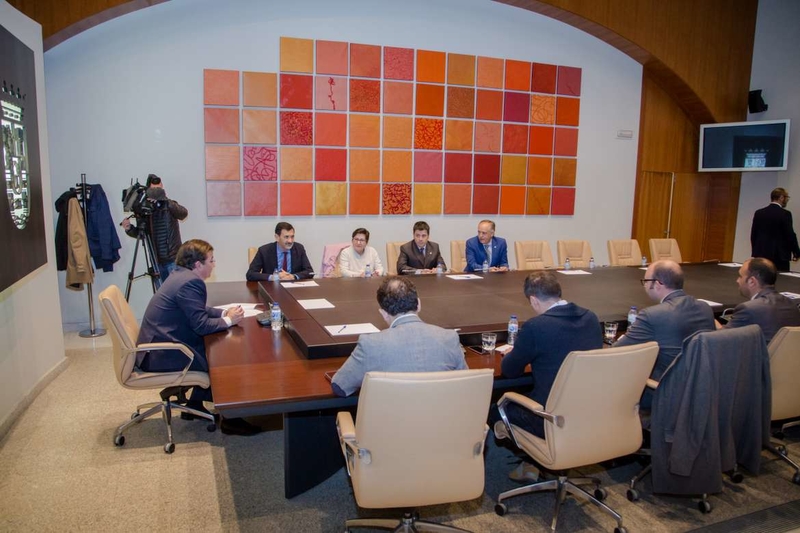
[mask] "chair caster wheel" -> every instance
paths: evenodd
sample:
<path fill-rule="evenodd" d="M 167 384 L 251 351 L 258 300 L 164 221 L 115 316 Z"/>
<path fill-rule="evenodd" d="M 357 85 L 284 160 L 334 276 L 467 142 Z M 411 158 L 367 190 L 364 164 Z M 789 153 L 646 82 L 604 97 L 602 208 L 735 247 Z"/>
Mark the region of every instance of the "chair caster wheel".
<path fill-rule="evenodd" d="M 621 526 L 617 527 L 615 527 L 614 532 L 615 533 L 628 533 L 628 531 L 625 527 Z"/>
<path fill-rule="evenodd" d="M 217 425 L 214 423 L 209 423 L 206 427 L 207 431 L 211 433 L 215 432 L 217 428 Z"/>
<path fill-rule="evenodd" d="M 115 436 L 113 441 L 115 446 L 119 447 L 123 446 L 125 442 L 125 438 L 124 435 L 117 435 L 119 436 Z"/>
<path fill-rule="evenodd" d="M 607 493 L 606 489 L 602 488 L 598 488 L 594 490 L 594 497 L 598 500 L 602 502 L 603 501 L 607 498 Z"/>
<path fill-rule="evenodd" d="M 699 509 L 701 513 L 706 514 L 711 513 L 712 509 L 711 503 L 705 500 L 701 500 L 698 504 L 698 509 Z"/>
<path fill-rule="evenodd" d="M 783 456 L 787 456 L 787 453 L 786 448 L 784 445 L 780 445 L 776 447 L 777 452 Z"/>
<path fill-rule="evenodd" d="M 174 443 L 168 443 L 164 445 L 164 449 L 165 453 L 170 454 L 174 453 L 175 447 Z"/>
<path fill-rule="evenodd" d="M 773 433 L 773 435 L 774 437 L 781 440 L 784 440 L 785 436 L 785 434 L 781 431 L 777 431 Z"/>
<path fill-rule="evenodd" d="M 628 489 L 626 493 L 627 499 L 632 502 L 636 502 L 640 499 L 640 495 L 638 490 L 634 489 Z"/>
<path fill-rule="evenodd" d="M 731 481 L 735 484 L 738 484 L 742 482 L 744 478 L 743 474 L 739 472 L 733 472 L 730 477 Z"/>
<path fill-rule="evenodd" d="M 792 481 L 795 485 L 796 484 L 800 485 L 800 472 L 796 472 L 798 473 L 795 473 L 792 479 Z"/>
<path fill-rule="evenodd" d="M 495 511 L 498 516 L 504 516 L 507 512 L 507 507 L 504 503 L 499 503 L 495 505 Z"/>

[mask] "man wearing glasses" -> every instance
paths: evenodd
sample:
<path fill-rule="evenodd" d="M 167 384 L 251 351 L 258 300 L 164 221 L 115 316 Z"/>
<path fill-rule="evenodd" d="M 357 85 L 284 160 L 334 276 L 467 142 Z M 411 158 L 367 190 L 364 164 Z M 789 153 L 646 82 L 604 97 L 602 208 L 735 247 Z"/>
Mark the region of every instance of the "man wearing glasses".
<path fill-rule="evenodd" d="M 370 275 L 381 276 L 385 274 L 385 271 L 377 251 L 372 247 L 368 245 L 370 233 L 366 228 L 358 228 L 352 232 L 352 245 L 342 250 L 339 257 L 339 266 L 342 277 L 365 277 L 368 266 L 370 270 Z"/>

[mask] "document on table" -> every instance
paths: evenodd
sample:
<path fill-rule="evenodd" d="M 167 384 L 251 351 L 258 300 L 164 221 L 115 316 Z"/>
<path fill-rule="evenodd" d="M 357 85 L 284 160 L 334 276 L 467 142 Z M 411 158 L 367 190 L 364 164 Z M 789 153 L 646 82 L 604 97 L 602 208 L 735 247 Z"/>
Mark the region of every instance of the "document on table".
<path fill-rule="evenodd" d="M 726 263 L 718 263 L 719 266 L 728 267 L 735 267 L 737 268 L 742 266 L 742 263 L 734 262 L 728 262 Z"/>
<path fill-rule="evenodd" d="M 800 273 L 796 272 L 782 272 L 779 274 L 784 275 L 799 278 L 800 278 Z"/>
<path fill-rule="evenodd" d="M 789 292 L 781 292 L 780 294 L 784 295 L 785 296 L 790 299 L 800 299 L 800 294 Z"/>
<path fill-rule="evenodd" d="M 483 277 L 472 274 L 460 274 L 456 275 L 447 275 L 448 278 L 456 280 L 458 280 L 483 279 L 481 278 Z"/>
<path fill-rule="evenodd" d="M 312 287 L 316 287 L 320 286 L 313 280 L 309 280 L 305 281 L 285 282 L 280 285 L 284 288 L 291 288 Z"/>
<path fill-rule="evenodd" d="M 307 299 L 297 300 L 298 302 L 304 309 L 309 310 L 317 309 L 334 308 L 335 306 L 330 302 L 323 298 L 321 299 Z"/>
<path fill-rule="evenodd" d="M 578 270 L 557 270 L 558 273 L 568 275 L 591 275 L 591 273 L 580 269 L 576 269 Z"/>
<path fill-rule="evenodd" d="M 721 303 L 705 299 L 697 298 L 698 301 L 701 301 L 706 303 L 710 306 L 722 306 L 723 304 Z"/>
<path fill-rule="evenodd" d="M 369 333 L 376 333 L 381 331 L 371 323 L 356 323 L 354 324 L 348 324 L 325 326 L 325 328 L 331 336 L 350 335 L 357 335 Z"/>
<path fill-rule="evenodd" d="M 250 317 L 255 316 L 263 312 L 255 307 L 263 304 L 251 303 L 233 303 L 216 306 L 214 308 L 225 310 L 232 307 L 241 306 L 244 312 L 244 317 Z"/>

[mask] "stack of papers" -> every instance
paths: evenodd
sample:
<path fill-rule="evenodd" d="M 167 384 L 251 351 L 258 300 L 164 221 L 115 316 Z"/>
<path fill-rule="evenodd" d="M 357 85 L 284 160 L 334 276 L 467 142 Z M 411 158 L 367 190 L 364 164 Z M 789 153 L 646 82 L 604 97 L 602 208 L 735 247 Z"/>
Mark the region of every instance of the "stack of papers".
<path fill-rule="evenodd" d="M 710 306 L 722 306 L 723 304 L 721 303 L 705 299 L 697 298 L 698 301 L 701 301 L 706 303 Z"/>
<path fill-rule="evenodd" d="M 232 303 L 216 306 L 214 308 L 225 310 L 232 307 L 241 306 L 243 309 L 245 318 L 255 316 L 263 312 L 255 307 L 262 304 L 252 303 Z"/>
<path fill-rule="evenodd" d="M 346 324 L 325 326 L 325 328 L 331 336 L 351 335 L 357 335 L 369 333 L 376 333 L 381 331 L 371 323 L 357 323 L 355 324 Z"/>
<path fill-rule="evenodd" d="M 309 280 L 305 281 L 285 282 L 280 285 L 284 288 L 293 288 L 312 287 L 316 287 L 320 286 L 313 280 Z"/>
<path fill-rule="evenodd" d="M 800 273 L 796 272 L 782 272 L 779 274 L 784 275 L 799 278 L 800 278 Z"/>
<path fill-rule="evenodd" d="M 330 302 L 323 298 L 321 299 L 307 299 L 297 300 L 298 302 L 304 309 L 309 310 L 317 309 L 334 308 L 335 306 Z"/>
<path fill-rule="evenodd" d="M 458 280 L 483 279 L 481 278 L 483 277 L 472 274 L 460 274 L 456 275 L 447 275 L 448 278 L 456 280 Z"/>
<path fill-rule="evenodd" d="M 785 296 L 790 299 L 800 299 L 800 294 L 789 292 L 781 292 L 780 294 L 784 295 Z"/>
<path fill-rule="evenodd" d="M 557 270 L 558 273 L 568 275 L 591 275 L 591 273 L 584 270 L 578 269 L 576 270 Z"/>

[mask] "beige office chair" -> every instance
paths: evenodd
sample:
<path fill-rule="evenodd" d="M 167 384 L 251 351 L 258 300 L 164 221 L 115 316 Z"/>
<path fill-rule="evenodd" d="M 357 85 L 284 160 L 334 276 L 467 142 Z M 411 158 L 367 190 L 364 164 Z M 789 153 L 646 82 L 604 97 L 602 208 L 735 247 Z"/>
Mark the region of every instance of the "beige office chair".
<path fill-rule="evenodd" d="M 397 275 L 397 261 L 399 257 L 400 251 L 401 246 L 406 242 L 386 242 L 386 255 L 387 259 L 386 268 L 388 275 Z"/>
<path fill-rule="evenodd" d="M 649 245 L 651 256 L 651 261 L 654 262 L 660 260 L 672 260 L 678 263 L 682 263 L 682 256 L 676 239 L 649 239 Z"/>
<path fill-rule="evenodd" d="M 252 263 L 253 259 L 257 253 L 258 249 L 257 247 L 249 247 L 248 250 L 248 266 Z"/>
<path fill-rule="evenodd" d="M 515 241 L 516 266 L 518 270 L 537 270 L 554 267 L 554 263 L 551 249 L 547 241 Z"/>
<path fill-rule="evenodd" d="M 506 515 L 507 507 L 503 501 L 514 496 L 548 490 L 556 490 L 556 504 L 551 529 L 555 531 L 560 507 L 567 493 L 586 499 L 616 519 L 618 525 L 616 531 L 624 531 L 621 516 L 602 502 L 607 495 L 597 478 L 567 478 L 567 470 L 597 463 L 630 454 L 638 450 L 642 442 L 642 430 L 638 412 L 638 402 L 657 357 L 658 345 L 655 341 L 640 345 L 572 352 L 563 361 L 544 407 L 524 395 L 512 392 L 505 393 L 497 404 L 502 420 L 495 424 L 496 438 L 511 438 L 519 448 L 546 469 L 559 472 L 557 479 L 541 481 L 500 494 L 495 509 L 498 515 Z M 506 412 L 509 403 L 515 403 L 544 419 L 545 439 L 540 438 L 509 422 Z M 590 483 L 596 485 L 593 496 L 577 486 Z"/>
<path fill-rule="evenodd" d="M 560 265 L 564 265 L 568 257 L 572 268 L 588 268 L 590 260 L 593 255 L 589 242 L 585 240 L 558 240 L 557 244 L 558 260 Z"/>
<path fill-rule="evenodd" d="M 484 488 L 484 445 L 488 428 L 485 423 L 490 405 L 493 380 L 493 369 L 480 369 L 419 373 L 368 372 L 362 382 L 355 425 L 350 412 L 338 412 L 337 427 L 356 502 L 361 508 L 413 508 L 475 499 L 482 495 Z M 346 531 L 359 527 L 390 529 L 397 531 L 465 531 L 458 528 L 419 521 L 415 512 L 406 512 L 402 519 L 367 518 L 347 520 Z"/>
<path fill-rule="evenodd" d="M 466 254 L 466 240 L 450 240 L 451 266 L 452 272 L 461 272 L 465 271 L 467 265 Z"/>
<path fill-rule="evenodd" d="M 778 331 L 769 344 L 768 348 L 770 359 L 770 371 L 772 386 L 772 411 L 771 420 L 777 420 L 796 419 L 800 417 L 800 397 L 797 393 L 797 385 L 800 379 L 800 327 L 783 327 Z M 770 442 L 766 447 L 796 469 L 792 481 L 796 484 L 800 484 L 800 466 L 789 458 L 785 446 L 776 442 Z M 800 425 L 800 419 L 783 424 L 777 436 L 783 439 L 783 433 L 787 428 Z"/>
<path fill-rule="evenodd" d="M 322 278 L 329 278 L 342 277 L 339 268 L 339 258 L 341 251 L 352 244 L 348 242 L 343 243 L 329 244 L 324 246 L 323 255 L 320 273 Z"/>
<path fill-rule="evenodd" d="M 624 239 L 620 240 L 607 240 L 609 261 L 610 266 L 641 266 L 642 262 L 642 255 L 640 247 L 636 239 Z"/>
<path fill-rule="evenodd" d="M 179 402 L 185 403 L 185 391 L 194 386 L 207 388 L 211 385 L 207 372 L 188 371 L 195 355 L 187 346 L 177 343 L 165 342 L 136 345 L 135 341 L 139 333 L 139 327 L 132 310 L 118 287 L 113 284 L 99 294 L 104 325 L 111 337 L 113 348 L 113 361 L 116 378 L 120 385 L 129 389 L 161 389 L 161 401 L 139 405 L 129 421 L 120 426 L 115 432 L 113 441 L 116 446 L 122 446 L 125 442 L 124 432 L 130 427 L 143 421 L 153 415 L 161 414 L 167 429 L 168 442 L 164 447 L 165 453 L 171 453 L 175 450 L 171 423 L 173 410 L 189 413 L 209 420 L 208 431 L 212 432 L 217 429 L 213 415 L 186 407 Z M 137 355 L 151 350 L 174 350 L 182 352 L 187 358 L 187 365 L 182 371 L 150 373 L 142 371 L 135 367 Z M 177 403 L 170 400 L 174 395 L 178 398 Z"/>

